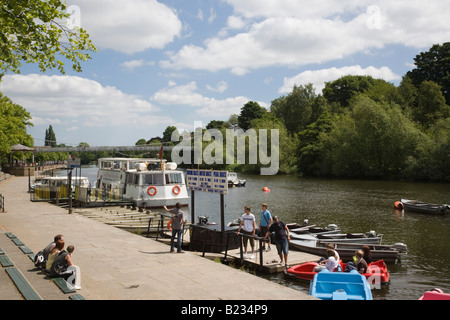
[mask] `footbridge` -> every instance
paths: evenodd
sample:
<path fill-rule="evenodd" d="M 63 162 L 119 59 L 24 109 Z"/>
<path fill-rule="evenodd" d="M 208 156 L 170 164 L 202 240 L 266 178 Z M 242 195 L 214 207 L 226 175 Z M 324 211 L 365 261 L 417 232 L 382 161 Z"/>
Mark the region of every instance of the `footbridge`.
<path fill-rule="evenodd" d="M 135 146 L 92 146 L 86 147 L 88 146 L 70 147 L 34 147 L 35 153 L 54 152 L 87 152 L 110 151 L 116 151 L 120 152 L 129 151 L 139 151 L 137 152 L 146 151 L 144 152 L 151 151 L 160 151 L 162 147 L 164 151 L 172 151 L 172 149 L 177 147 L 170 146 L 140 145 Z M 188 149 L 190 148 L 183 147 L 183 149 Z"/>

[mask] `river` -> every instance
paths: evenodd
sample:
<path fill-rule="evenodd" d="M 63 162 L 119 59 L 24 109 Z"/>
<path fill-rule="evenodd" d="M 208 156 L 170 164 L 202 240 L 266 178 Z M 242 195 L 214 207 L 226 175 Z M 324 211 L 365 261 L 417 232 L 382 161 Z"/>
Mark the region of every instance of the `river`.
<path fill-rule="evenodd" d="M 407 245 L 408 251 L 399 263 L 387 265 L 392 275 L 390 284 L 381 288 L 371 290 L 375 300 L 417 300 L 425 291 L 435 288 L 440 288 L 450 294 L 450 215 L 439 216 L 407 212 L 402 213 L 393 209 L 394 202 L 403 198 L 443 204 L 450 203 L 450 184 L 413 183 L 390 181 L 376 181 L 309 179 L 292 176 L 264 176 L 239 174 L 239 178 L 248 180 L 246 187 L 232 188 L 225 197 L 225 222 L 241 217 L 244 205 L 249 205 L 258 222 L 261 203 L 266 202 L 271 213 L 287 223 L 301 223 L 307 218 L 311 224 L 322 226 L 337 224 L 343 232 L 366 232 L 373 230 L 384 235 L 382 244 L 390 244 L 401 242 Z M 220 222 L 220 195 L 196 192 L 196 215 L 208 216 L 210 221 Z M 289 280 L 280 275 L 261 275 L 271 280 L 307 293 L 309 283 Z M 87 166 L 82 168 L 81 175 L 89 177 L 91 183 L 96 182 L 97 166 Z M 268 187 L 271 192 L 263 192 L 262 187 Z"/>

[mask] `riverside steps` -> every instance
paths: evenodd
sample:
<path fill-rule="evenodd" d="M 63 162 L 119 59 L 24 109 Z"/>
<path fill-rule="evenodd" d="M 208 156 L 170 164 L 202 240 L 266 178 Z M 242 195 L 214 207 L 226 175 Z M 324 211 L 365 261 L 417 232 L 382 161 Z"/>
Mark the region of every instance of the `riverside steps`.
<path fill-rule="evenodd" d="M 177 253 L 170 253 L 166 244 L 122 230 L 95 220 L 75 214 L 69 214 L 67 210 L 44 202 L 31 202 L 27 189 L 27 177 L 13 177 L 0 182 L 0 193 L 6 198 L 6 212 L 0 212 L 0 247 L 8 241 L 8 255 L 16 244 L 6 238 L 5 233 L 12 233 L 35 254 L 50 243 L 56 234 L 63 234 L 66 246 L 73 244 L 75 249 L 72 259 L 81 269 L 81 289 L 75 292 L 87 300 L 249 300 L 317 300 L 307 294 L 199 256 L 193 252 Z M 61 290 L 53 283 L 37 271 L 31 271 L 30 260 L 24 253 L 20 254 L 16 252 L 9 257 L 41 299 L 67 299 L 67 295 L 61 295 Z M 5 271 L 1 269 L 0 284 L 2 291 L 0 298 L 5 299 L 4 290 L 10 299 L 22 299 L 8 277 L 4 275 Z M 32 281 L 31 277 L 41 277 Z"/>

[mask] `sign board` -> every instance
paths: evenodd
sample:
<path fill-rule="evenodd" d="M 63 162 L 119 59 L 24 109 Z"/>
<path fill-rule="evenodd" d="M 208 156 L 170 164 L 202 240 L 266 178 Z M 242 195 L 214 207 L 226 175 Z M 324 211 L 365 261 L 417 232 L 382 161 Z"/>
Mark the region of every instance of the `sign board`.
<path fill-rule="evenodd" d="M 199 169 L 187 169 L 186 184 L 187 188 L 191 190 L 208 192 L 212 193 L 227 194 L 228 192 L 228 171 L 203 170 Z"/>
<path fill-rule="evenodd" d="M 81 165 L 81 160 L 80 158 L 76 158 L 75 155 L 71 155 L 67 161 L 68 166 L 71 167 L 80 167 Z"/>

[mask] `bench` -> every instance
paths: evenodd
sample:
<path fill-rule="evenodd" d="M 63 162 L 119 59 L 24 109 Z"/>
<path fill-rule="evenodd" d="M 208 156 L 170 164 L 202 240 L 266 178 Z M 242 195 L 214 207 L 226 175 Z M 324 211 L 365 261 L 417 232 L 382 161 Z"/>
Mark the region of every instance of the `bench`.
<path fill-rule="evenodd" d="M 85 300 L 85 299 L 82 295 L 78 294 L 76 294 L 69 296 L 69 299 L 74 300 Z"/>
<path fill-rule="evenodd" d="M 52 278 L 52 280 L 63 292 L 64 293 L 73 293 L 77 291 L 63 279 L 65 278 L 58 277 L 56 278 Z"/>
<path fill-rule="evenodd" d="M 26 301 L 27 300 L 42 300 L 41 298 L 29 284 L 23 276 L 18 269 L 11 267 L 13 268 L 7 268 L 6 271 L 9 276 L 12 280 Z"/>
<path fill-rule="evenodd" d="M 10 259 L 5 255 L 0 255 L 0 264 L 5 268 L 14 266 L 14 265 Z"/>

